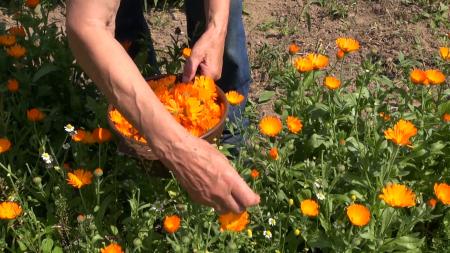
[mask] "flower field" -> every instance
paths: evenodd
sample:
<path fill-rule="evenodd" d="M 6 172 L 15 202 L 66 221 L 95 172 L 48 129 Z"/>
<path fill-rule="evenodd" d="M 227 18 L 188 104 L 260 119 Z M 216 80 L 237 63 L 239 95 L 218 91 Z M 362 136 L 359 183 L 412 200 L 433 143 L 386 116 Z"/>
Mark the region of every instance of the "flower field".
<path fill-rule="evenodd" d="M 268 73 L 270 81 L 282 91 L 280 97 L 267 90 L 259 101 L 274 101 L 270 111 L 262 113 L 256 101 L 248 101 L 244 115 L 250 122 L 249 128 L 228 122 L 229 129 L 242 132 L 245 140 L 239 148 L 239 156 L 230 156 L 235 147 L 228 145 L 218 146 L 245 180 L 261 196 L 261 203 L 241 213 L 218 215 L 213 209 L 193 203 L 174 178 L 159 178 L 148 173 L 156 163 L 135 159 L 117 151 L 117 140 L 107 124 L 108 103 L 75 62 L 68 46 L 64 32 L 48 21 L 47 4 L 27 0 L 14 15 L 15 26 L 0 26 L 0 252 L 13 252 L 292 252 L 450 252 L 450 33 L 434 38 L 442 45 L 421 61 L 399 55 L 395 67 L 402 77 L 394 79 L 384 74 L 382 63 L 368 56 L 357 60 L 354 56 L 366 45 L 346 34 L 332 40 L 334 47 L 307 51 L 297 44 L 287 44 L 278 61 L 284 63 L 275 67 Z M 149 85 L 166 98 L 165 104 L 180 123 L 198 126 L 193 120 L 201 120 L 209 128 L 218 122 L 221 109 L 210 95 L 196 90 L 199 99 L 185 104 L 192 107 L 180 109 L 181 100 L 174 100 L 165 85 L 156 82 Z M 161 67 L 171 74 L 180 73 L 184 59 L 191 55 L 179 35 L 174 35 L 173 43 L 167 47 L 170 56 Z M 125 119 L 115 114 L 113 122 L 138 141 L 142 139 Z M 239 105 L 244 98 L 236 92 L 228 92 L 227 97 L 231 107 Z M 173 93 L 193 94 L 196 84 L 195 80 L 192 87 L 173 88 Z M 151 75 L 151 69 L 137 62 L 144 76 Z M 206 129 L 190 128 L 192 134 L 199 136 Z M 207 103 L 207 113 L 193 115 Z M 203 81 L 206 90 L 210 90 L 210 81 Z"/>

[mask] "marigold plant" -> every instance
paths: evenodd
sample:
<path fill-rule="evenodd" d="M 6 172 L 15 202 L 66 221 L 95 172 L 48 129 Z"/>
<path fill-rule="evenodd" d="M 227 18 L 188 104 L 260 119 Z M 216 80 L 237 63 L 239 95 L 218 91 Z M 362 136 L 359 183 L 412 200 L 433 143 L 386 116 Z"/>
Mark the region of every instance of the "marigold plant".
<path fill-rule="evenodd" d="M 327 67 L 329 63 L 329 58 L 326 56 L 321 54 L 311 53 L 306 56 L 312 63 L 314 70 L 319 70 L 323 69 Z"/>
<path fill-rule="evenodd" d="M 249 222 L 249 215 L 247 211 L 244 211 L 238 214 L 237 214 L 230 212 L 219 216 L 219 220 L 222 232 L 223 231 L 229 231 L 240 232 L 244 230 Z"/>
<path fill-rule="evenodd" d="M 108 129 L 104 128 L 95 128 L 92 133 L 92 135 L 96 142 L 101 143 L 107 142 L 111 140 L 112 136 L 111 132 Z"/>
<path fill-rule="evenodd" d="M 303 127 L 303 125 L 300 119 L 296 117 L 292 116 L 288 116 L 286 120 L 286 123 L 289 131 L 293 133 L 297 133 L 301 131 Z"/>
<path fill-rule="evenodd" d="M 360 46 L 360 45 L 358 41 L 352 38 L 346 38 L 343 37 L 336 39 L 336 43 L 339 49 L 343 51 L 344 53 L 348 53 L 353 52 L 359 50 Z"/>
<path fill-rule="evenodd" d="M 434 188 L 434 192 L 437 198 L 445 205 L 450 205 L 450 185 L 449 185 L 445 183 L 435 183 Z"/>
<path fill-rule="evenodd" d="M 26 49 L 20 45 L 16 44 L 16 45 L 10 47 L 6 50 L 8 55 L 13 57 L 15 58 L 19 58 L 23 57 L 26 53 Z"/>
<path fill-rule="evenodd" d="M 269 157 L 273 160 L 278 160 L 279 158 L 278 150 L 277 147 L 272 147 L 269 151 Z"/>
<path fill-rule="evenodd" d="M 26 34 L 25 30 L 23 26 L 13 26 L 15 27 L 11 27 L 8 29 L 8 33 L 11 35 L 18 37 L 25 37 L 26 35 Z"/>
<path fill-rule="evenodd" d="M 319 205 L 315 200 L 311 199 L 306 199 L 300 202 L 300 208 L 303 215 L 310 217 L 314 217 L 318 216 L 319 212 Z"/>
<path fill-rule="evenodd" d="M 450 113 L 444 113 L 442 116 L 442 120 L 447 123 L 450 122 Z"/>
<path fill-rule="evenodd" d="M 411 143 L 410 138 L 416 135 L 418 130 L 417 129 L 412 122 L 405 120 L 401 119 L 395 124 L 393 128 L 388 128 L 384 133 L 386 139 L 391 141 L 400 146 L 410 145 Z"/>
<path fill-rule="evenodd" d="M 11 143 L 9 139 L 5 138 L 0 138 L 0 154 L 7 152 L 11 147 Z"/>
<path fill-rule="evenodd" d="M 450 49 L 447 47 L 440 47 L 439 51 L 440 53 L 440 55 L 443 60 L 448 60 L 446 61 L 450 60 Z"/>
<path fill-rule="evenodd" d="M 191 49 L 189 48 L 183 48 L 182 52 L 182 56 L 186 59 L 190 57 L 191 55 Z"/>
<path fill-rule="evenodd" d="M 414 192 L 410 189 L 404 185 L 400 184 L 390 183 L 383 188 L 382 192 L 379 196 L 384 202 L 390 206 L 395 207 L 411 207 L 415 206 L 416 202 L 416 196 Z"/>
<path fill-rule="evenodd" d="M 75 188 L 81 189 L 83 187 L 92 183 L 92 179 L 93 175 L 90 171 L 82 169 L 76 169 L 76 170 L 67 174 L 67 183 Z"/>
<path fill-rule="evenodd" d="M 4 35 L 0 35 L 0 45 L 5 46 L 11 46 L 15 44 L 16 42 L 16 37 L 14 35 L 10 35 L 6 34 Z"/>
<path fill-rule="evenodd" d="M 293 63 L 296 70 L 301 73 L 312 71 L 314 68 L 314 66 L 312 62 L 309 58 L 303 57 L 299 57 L 295 59 Z"/>
<path fill-rule="evenodd" d="M 293 42 L 289 45 L 288 50 L 289 54 L 294 55 L 298 53 L 300 51 L 300 47 L 294 42 Z"/>
<path fill-rule="evenodd" d="M 25 5 L 30 8 L 34 9 L 40 2 L 40 0 L 26 0 Z"/>
<path fill-rule="evenodd" d="M 27 111 L 27 117 L 29 121 L 33 122 L 37 122 L 41 121 L 45 118 L 45 114 L 40 110 L 36 108 L 32 108 L 28 110 Z"/>
<path fill-rule="evenodd" d="M 14 93 L 18 91 L 19 89 L 19 82 L 15 79 L 9 79 L 7 82 L 7 89 L 12 93 Z"/>
<path fill-rule="evenodd" d="M 278 117 L 274 116 L 265 116 L 260 120 L 259 124 L 259 128 L 261 133 L 267 136 L 274 137 L 278 135 L 282 130 L 282 123 L 280 119 Z"/>
<path fill-rule="evenodd" d="M 412 83 L 417 84 L 422 84 L 426 81 L 427 77 L 426 72 L 420 69 L 414 69 L 410 74 L 410 79 Z"/>
<path fill-rule="evenodd" d="M 446 77 L 445 76 L 440 70 L 435 69 L 425 70 L 426 78 L 426 82 L 425 80 L 424 84 L 428 84 L 437 85 L 441 84 L 444 82 L 445 82 Z"/>
<path fill-rule="evenodd" d="M 341 84 L 340 80 L 332 76 L 326 76 L 324 80 L 324 84 L 327 88 L 331 90 L 335 90 L 339 88 L 341 85 Z"/>
<path fill-rule="evenodd" d="M 124 252 L 119 244 L 115 243 L 112 243 L 107 246 L 101 249 L 101 253 L 124 253 Z"/>
<path fill-rule="evenodd" d="M 180 227 L 181 223 L 181 218 L 177 215 L 170 215 L 165 217 L 163 223 L 163 227 L 166 232 L 171 234 L 176 232 Z"/>
<path fill-rule="evenodd" d="M 250 177 L 251 176 L 253 180 L 255 180 L 260 176 L 260 172 L 256 169 L 252 169 L 250 173 Z"/>
<path fill-rule="evenodd" d="M 366 206 L 359 204 L 351 204 L 351 205 L 347 207 L 347 216 L 352 224 L 356 226 L 360 226 L 360 227 L 364 226 L 368 224 L 371 218 L 370 210 Z"/>
<path fill-rule="evenodd" d="M 0 202 L 0 219 L 6 220 L 15 219 L 22 214 L 22 208 L 18 203 L 14 202 L 7 201 L 5 202 Z"/>
<path fill-rule="evenodd" d="M 232 105 L 237 105 L 241 104 L 245 97 L 236 91 L 230 91 L 225 94 L 228 102 Z"/>
<path fill-rule="evenodd" d="M 437 200 L 435 198 L 431 198 L 427 201 L 427 205 L 432 208 L 436 208 L 435 207 L 437 203 Z"/>

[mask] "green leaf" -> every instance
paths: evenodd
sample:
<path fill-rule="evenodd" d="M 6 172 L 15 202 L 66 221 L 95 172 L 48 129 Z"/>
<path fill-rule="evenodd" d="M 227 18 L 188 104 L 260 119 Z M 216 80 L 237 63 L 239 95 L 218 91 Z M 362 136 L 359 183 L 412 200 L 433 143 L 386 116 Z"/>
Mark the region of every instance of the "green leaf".
<path fill-rule="evenodd" d="M 63 253 L 63 251 L 61 247 L 57 246 L 55 246 L 55 247 L 52 251 L 52 253 Z"/>
<path fill-rule="evenodd" d="M 441 153 L 441 150 L 447 145 L 441 141 L 437 141 L 439 142 L 436 142 L 432 144 L 431 143 L 430 149 L 431 153 Z"/>
<path fill-rule="evenodd" d="M 51 253 L 52 251 L 53 245 L 54 243 L 52 239 L 50 238 L 45 238 L 41 243 L 41 249 L 43 252 L 44 253 Z"/>
<path fill-rule="evenodd" d="M 48 74 L 55 71 L 59 70 L 59 67 L 56 66 L 51 64 L 45 64 L 35 73 L 32 79 L 33 84 L 43 77 Z"/>
<path fill-rule="evenodd" d="M 258 102 L 259 103 L 263 103 L 269 101 L 275 94 L 275 92 L 273 91 L 265 91 L 261 92 L 261 93 L 259 97 Z"/>
<path fill-rule="evenodd" d="M 110 228 L 113 235 L 118 235 L 118 228 L 116 226 L 112 225 L 111 224 Z"/>

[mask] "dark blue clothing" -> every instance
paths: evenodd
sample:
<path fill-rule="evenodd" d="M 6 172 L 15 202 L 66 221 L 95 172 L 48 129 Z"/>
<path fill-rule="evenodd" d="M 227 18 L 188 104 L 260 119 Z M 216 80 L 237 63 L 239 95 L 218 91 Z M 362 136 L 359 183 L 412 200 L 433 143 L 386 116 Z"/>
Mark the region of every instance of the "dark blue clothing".
<path fill-rule="evenodd" d="M 225 92 L 235 90 L 244 95 L 245 100 L 239 107 L 231 105 L 228 117 L 230 121 L 242 125 L 242 120 L 241 115 L 248 97 L 249 87 L 251 81 L 250 68 L 247 54 L 245 33 L 242 18 L 242 0 L 231 0 L 227 34 L 224 52 L 223 66 L 221 79 L 216 82 Z M 157 62 L 149 29 L 144 18 L 142 5 L 140 0 L 122 0 L 118 12 L 116 20 L 116 38 L 120 41 L 128 40 L 133 42 L 142 39 L 147 42 L 149 64 L 156 66 Z M 187 27 L 190 46 L 194 44 L 203 33 L 205 28 L 204 0 L 185 0 L 185 9 L 187 20 Z M 228 143 L 236 144 L 241 141 L 240 135 L 233 136 L 226 130 L 223 137 L 223 142 Z M 134 57 L 140 49 L 138 43 L 133 43 L 130 48 L 129 52 L 130 56 Z"/>

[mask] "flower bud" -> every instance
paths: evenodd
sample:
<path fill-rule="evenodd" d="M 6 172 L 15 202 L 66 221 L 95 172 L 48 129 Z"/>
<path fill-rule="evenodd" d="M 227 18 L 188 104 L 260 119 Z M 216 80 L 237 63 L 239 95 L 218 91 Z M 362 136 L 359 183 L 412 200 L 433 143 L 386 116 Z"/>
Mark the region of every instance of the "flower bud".
<path fill-rule="evenodd" d="M 300 231 L 299 229 L 295 229 L 294 234 L 297 236 L 299 236 L 301 232 Z"/>
<path fill-rule="evenodd" d="M 293 206 L 294 204 L 294 200 L 293 199 L 289 199 L 288 204 L 289 202 L 289 206 Z"/>
<path fill-rule="evenodd" d="M 94 175 L 97 177 L 101 177 L 103 174 L 103 170 L 99 167 L 94 170 Z"/>

